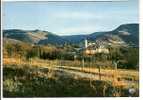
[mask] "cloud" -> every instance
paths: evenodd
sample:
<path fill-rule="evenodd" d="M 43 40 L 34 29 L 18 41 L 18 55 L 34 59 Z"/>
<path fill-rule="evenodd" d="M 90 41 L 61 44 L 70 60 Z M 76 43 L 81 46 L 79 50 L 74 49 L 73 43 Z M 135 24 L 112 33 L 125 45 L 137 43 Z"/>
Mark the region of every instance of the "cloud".
<path fill-rule="evenodd" d="M 88 34 L 98 31 L 96 30 L 100 28 L 98 26 L 98 28 L 95 26 L 83 26 L 81 27 L 68 27 L 64 29 L 58 31 L 58 33 L 59 33 L 63 35 L 72 34 L 72 35 L 77 34 Z"/>
<path fill-rule="evenodd" d="M 98 19 L 103 17 L 101 16 L 98 14 L 98 15 L 92 12 L 93 13 L 89 12 L 83 12 L 77 11 L 79 12 L 74 11 L 71 11 L 67 12 L 63 12 L 53 13 L 50 15 L 54 18 L 59 19 L 78 19 L 83 20 L 94 19 Z"/>

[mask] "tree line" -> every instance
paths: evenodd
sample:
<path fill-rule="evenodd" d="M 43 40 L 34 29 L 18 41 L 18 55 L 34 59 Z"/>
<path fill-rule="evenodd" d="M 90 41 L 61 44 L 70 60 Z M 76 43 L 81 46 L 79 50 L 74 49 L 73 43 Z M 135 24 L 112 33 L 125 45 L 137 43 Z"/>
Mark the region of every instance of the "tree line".
<path fill-rule="evenodd" d="M 13 58 L 19 57 L 20 59 L 31 60 L 29 59 L 37 58 L 47 60 L 52 60 L 56 59 L 63 60 L 75 60 L 75 56 L 76 56 L 76 60 L 82 61 L 81 60 L 84 58 L 86 62 L 93 60 L 96 62 L 97 61 L 102 61 L 103 63 L 106 61 L 114 61 L 118 62 L 118 66 L 121 68 L 124 68 L 129 69 L 127 68 L 134 69 L 138 69 L 139 59 L 139 48 L 131 47 L 121 47 L 117 48 L 111 47 L 109 48 L 110 52 L 109 54 L 103 54 L 101 53 L 90 56 L 83 56 L 82 53 L 76 53 L 75 49 L 74 51 L 74 46 L 70 45 L 66 45 L 63 47 L 59 47 L 52 45 L 45 45 L 47 46 L 39 45 L 33 45 L 25 43 L 5 43 L 4 46 L 3 51 L 4 57 L 15 57 Z"/>

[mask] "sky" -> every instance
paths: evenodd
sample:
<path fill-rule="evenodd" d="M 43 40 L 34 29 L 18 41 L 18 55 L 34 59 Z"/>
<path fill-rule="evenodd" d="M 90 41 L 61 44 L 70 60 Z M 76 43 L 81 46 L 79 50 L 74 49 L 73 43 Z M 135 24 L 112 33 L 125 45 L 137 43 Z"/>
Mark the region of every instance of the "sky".
<path fill-rule="evenodd" d="M 138 0 L 126 0 L 128 1 L 114 2 L 4 2 L 3 5 L 3 10 L 2 15 L 3 13 L 3 29 L 14 29 L 33 30 L 37 29 L 52 32 L 58 35 L 70 35 L 85 34 L 89 34 L 94 32 L 103 31 L 110 31 L 116 28 L 122 24 L 133 23 L 138 23 L 139 21 L 139 9 Z"/>

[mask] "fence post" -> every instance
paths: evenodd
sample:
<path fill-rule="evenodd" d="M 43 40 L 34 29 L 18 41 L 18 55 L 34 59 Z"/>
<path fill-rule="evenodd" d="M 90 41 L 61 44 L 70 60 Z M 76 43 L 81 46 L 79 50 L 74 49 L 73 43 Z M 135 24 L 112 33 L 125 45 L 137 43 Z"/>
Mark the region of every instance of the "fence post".
<path fill-rule="evenodd" d="M 84 67 L 84 57 L 82 57 L 82 70 Z"/>
<path fill-rule="evenodd" d="M 99 78 L 100 81 L 101 79 L 101 73 L 100 75 L 101 70 L 100 66 L 98 66 Z"/>

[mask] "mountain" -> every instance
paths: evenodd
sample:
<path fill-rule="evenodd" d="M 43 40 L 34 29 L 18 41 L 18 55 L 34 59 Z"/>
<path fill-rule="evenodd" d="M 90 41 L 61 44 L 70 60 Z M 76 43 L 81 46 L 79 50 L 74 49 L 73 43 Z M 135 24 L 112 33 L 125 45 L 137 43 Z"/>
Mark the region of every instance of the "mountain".
<path fill-rule="evenodd" d="M 15 29 L 12 29 L 8 30 L 4 30 L 3 33 L 4 38 L 8 38 L 17 40 L 28 43 L 35 44 L 45 45 L 50 43 L 51 44 L 61 44 L 65 43 L 65 40 L 61 37 L 52 33 L 47 31 L 35 30 L 21 30 Z"/>
<path fill-rule="evenodd" d="M 139 24 L 125 24 L 118 27 L 118 28 L 114 30 L 112 34 L 118 35 L 119 37 L 123 39 L 126 43 L 131 44 L 137 45 L 138 47 L 139 43 Z"/>
<path fill-rule="evenodd" d="M 12 29 L 10 30 L 4 30 L 3 33 L 4 38 L 8 38 L 22 41 L 28 43 L 29 43 L 33 42 L 31 38 L 27 33 L 27 32 L 23 30 Z"/>
<path fill-rule="evenodd" d="M 103 44 L 109 44 L 111 45 L 116 43 L 120 45 L 126 45 L 139 46 L 139 24 L 124 24 L 122 25 L 121 25 L 115 29 L 111 31 L 100 32 L 96 32 L 86 35 L 78 35 L 62 36 L 54 35 L 56 34 L 47 31 L 35 30 L 16 30 L 18 29 L 4 30 L 3 32 L 4 38 L 8 38 L 18 40 L 23 42 L 35 44 L 42 45 L 50 44 L 57 45 L 62 45 L 66 43 L 75 44 L 81 44 L 79 43 L 84 42 L 84 39 L 88 39 L 90 41 L 94 42 L 98 44 L 98 43 Z"/>
<path fill-rule="evenodd" d="M 48 38 L 42 39 L 38 42 L 38 44 L 43 45 L 49 44 L 53 44 L 56 45 L 54 44 L 58 45 L 62 45 L 66 43 L 67 41 L 63 38 L 57 35 L 53 34 L 47 34 L 46 37 Z"/>
<path fill-rule="evenodd" d="M 88 35 L 78 35 L 64 36 L 62 37 L 71 43 L 73 43 L 74 45 L 74 43 L 78 44 L 82 42 L 84 42 L 85 37 L 87 39 L 89 40 L 87 41 L 90 41 L 102 44 L 113 44 L 113 42 L 116 43 L 114 42 L 118 43 L 122 43 L 119 45 L 133 45 L 138 47 L 139 43 L 139 24 L 125 24 L 121 25 L 114 30 L 110 31 L 100 32 L 95 32 Z"/>
<path fill-rule="evenodd" d="M 127 45 L 134 46 L 138 47 L 139 45 L 139 24 L 125 24 L 121 25 L 114 30 L 110 31 L 100 32 L 95 32 L 87 36 L 87 38 L 89 41 L 93 41 L 97 42 L 98 41 L 106 43 L 105 42 L 108 44 L 113 44 L 113 42 L 116 43 L 122 43 L 119 45 L 123 45 L 125 44 Z"/>
<path fill-rule="evenodd" d="M 84 40 L 87 36 L 88 35 L 71 35 L 67 36 L 62 36 L 65 40 L 73 44 L 77 44 Z"/>

